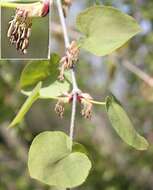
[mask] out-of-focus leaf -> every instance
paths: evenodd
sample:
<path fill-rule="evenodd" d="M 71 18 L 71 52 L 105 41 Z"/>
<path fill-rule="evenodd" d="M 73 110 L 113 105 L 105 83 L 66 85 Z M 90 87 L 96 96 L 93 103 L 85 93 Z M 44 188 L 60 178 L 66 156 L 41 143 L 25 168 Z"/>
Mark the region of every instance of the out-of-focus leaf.
<path fill-rule="evenodd" d="M 102 56 L 107 55 L 111 53 L 120 47 L 140 31 L 140 28 L 136 21 L 131 17 L 112 7 L 104 6 L 94 6 L 92 7 L 87 9 L 79 14 L 77 18 L 77 28 L 85 35 L 80 41 L 80 46 L 90 52 L 98 56 Z"/>
<path fill-rule="evenodd" d="M 113 127 L 118 134 L 121 138 L 122 140 L 136 149 L 140 150 L 144 150 L 147 149 L 149 144 L 148 143 L 146 139 L 138 134 L 134 128 L 131 121 L 119 102 L 118 101 L 114 96 L 111 96 L 106 98 L 106 107 L 109 119 Z"/>
<path fill-rule="evenodd" d="M 57 54 L 52 54 L 51 59 L 47 61 L 34 61 L 28 64 L 23 71 L 20 80 L 20 85 L 23 90 L 22 91 L 24 94 L 29 95 L 30 95 L 31 91 L 31 86 L 35 85 L 38 81 L 42 81 L 42 87 L 40 90 L 40 98 L 44 99 L 47 98 L 56 98 L 56 97 L 61 95 L 64 93 L 68 92 L 70 90 L 71 82 L 70 84 L 71 79 L 71 76 L 69 70 L 65 75 L 65 80 L 62 82 L 58 81 L 59 69 L 58 70 L 60 58 Z"/>
<path fill-rule="evenodd" d="M 25 115 L 28 111 L 32 105 L 39 97 L 39 93 L 41 86 L 41 82 L 39 82 L 35 88 L 33 90 L 30 95 L 27 99 L 23 105 L 20 109 L 16 116 L 13 120 L 9 126 L 9 127 L 13 127 L 19 123 L 21 122 Z"/>
<path fill-rule="evenodd" d="M 70 138 L 65 134 L 62 132 L 44 132 L 40 134 L 34 139 L 30 148 L 28 160 L 28 164 L 29 170 L 31 177 L 51 186 L 55 186 L 63 188 L 70 188 L 75 187 L 82 184 L 84 182 L 88 175 L 89 171 L 91 167 L 91 163 L 87 156 L 85 154 L 78 152 L 71 152 L 72 146 L 72 142 Z"/>

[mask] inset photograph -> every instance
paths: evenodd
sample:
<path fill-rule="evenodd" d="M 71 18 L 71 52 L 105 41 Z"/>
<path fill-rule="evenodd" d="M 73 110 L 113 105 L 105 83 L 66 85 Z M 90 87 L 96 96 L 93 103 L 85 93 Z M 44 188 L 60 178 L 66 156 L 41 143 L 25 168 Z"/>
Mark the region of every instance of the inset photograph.
<path fill-rule="evenodd" d="M 49 36 L 49 22 L 50 18 L 49 13 L 49 3 L 47 8 L 46 4 L 44 10 L 44 5 L 41 3 L 33 3 L 33 7 L 30 6 L 30 8 L 26 5 L 20 6 L 16 8 L 12 9 L 13 8 L 1 8 L 1 59 L 49 59 L 50 52 L 49 49 L 49 45 L 50 41 Z"/>

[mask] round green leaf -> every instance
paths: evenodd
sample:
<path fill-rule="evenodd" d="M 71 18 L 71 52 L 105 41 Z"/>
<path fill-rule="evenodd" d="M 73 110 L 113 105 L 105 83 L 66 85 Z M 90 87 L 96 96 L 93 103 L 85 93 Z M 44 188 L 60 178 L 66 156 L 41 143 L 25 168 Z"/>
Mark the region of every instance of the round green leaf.
<path fill-rule="evenodd" d="M 122 140 L 136 149 L 140 150 L 144 150 L 147 149 L 149 144 L 148 143 L 146 139 L 138 134 L 134 128 L 131 121 L 119 102 L 118 101 L 114 96 L 109 96 L 111 97 L 107 97 L 106 102 L 106 107 L 109 119 L 113 127 L 118 134 L 121 138 Z"/>
<path fill-rule="evenodd" d="M 31 177 L 40 181 L 46 184 L 63 188 L 70 188 L 75 187 L 82 184 L 84 182 L 88 175 L 89 171 L 91 167 L 91 163 L 87 156 L 85 154 L 78 152 L 72 152 L 71 147 L 72 149 L 72 142 L 68 136 L 62 132 L 43 132 L 36 137 L 32 143 L 32 144 L 30 148 L 28 160 L 28 166 L 30 174 Z"/>
<path fill-rule="evenodd" d="M 66 72 L 64 82 L 60 82 L 58 79 L 59 71 L 58 66 L 59 68 L 59 63 L 60 57 L 56 54 L 52 54 L 51 57 L 51 59 L 47 61 L 33 61 L 28 64 L 23 71 L 21 75 L 20 81 L 20 85 L 23 90 L 22 91 L 24 94 L 29 96 L 31 92 L 31 89 L 37 82 L 42 81 L 42 87 L 40 90 L 40 97 L 38 98 L 44 98 L 42 99 L 49 98 L 56 98 L 56 97 L 61 95 L 64 93 L 68 92 L 70 90 L 71 82 L 70 84 L 71 78 L 70 72 Z"/>
<path fill-rule="evenodd" d="M 85 37 L 81 39 L 80 44 L 81 47 L 94 54 L 98 56 L 102 56 L 110 54 L 112 52 L 120 47 L 126 42 L 140 31 L 140 27 L 139 26 L 133 18 L 112 7 L 106 6 L 95 6 L 90 8 L 89 8 L 79 14 L 77 18 L 77 27 L 85 36 Z"/>

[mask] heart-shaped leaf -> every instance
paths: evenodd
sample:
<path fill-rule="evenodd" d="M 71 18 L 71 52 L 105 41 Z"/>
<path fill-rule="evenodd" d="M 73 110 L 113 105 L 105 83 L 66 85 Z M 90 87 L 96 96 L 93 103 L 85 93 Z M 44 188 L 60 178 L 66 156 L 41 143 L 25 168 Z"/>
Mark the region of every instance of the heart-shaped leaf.
<path fill-rule="evenodd" d="M 91 167 L 91 163 L 87 156 L 85 154 L 78 152 L 72 152 L 72 142 L 68 136 L 62 132 L 44 132 L 40 134 L 34 139 L 30 148 L 28 160 L 28 166 L 30 174 L 31 177 L 51 186 L 55 186 L 65 188 L 70 188 L 75 187 L 82 184 L 84 182 L 88 175 L 89 171 Z"/>
<path fill-rule="evenodd" d="M 52 58 L 48 61 L 33 61 L 26 66 L 22 73 L 20 80 L 20 85 L 23 90 L 22 91 L 24 94 L 29 96 L 31 92 L 31 87 L 33 87 L 37 82 L 42 81 L 42 87 L 40 90 L 40 98 L 44 99 L 47 98 L 55 98 L 69 91 L 70 90 L 71 82 L 71 76 L 69 71 L 65 73 L 65 78 L 64 82 L 60 82 L 58 79 L 59 71 L 58 66 L 59 68 L 59 63 L 60 57 L 56 54 L 52 54 L 51 57 Z"/>
<path fill-rule="evenodd" d="M 81 47 L 94 54 L 98 56 L 102 56 L 110 54 L 112 52 L 120 47 L 140 31 L 140 28 L 136 21 L 130 16 L 125 14 L 118 10 L 112 7 L 106 6 L 94 6 L 92 7 L 87 9 L 78 15 L 77 20 L 77 27 L 85 36 L 85 37 L 81 39 L 80 44 Z"/>
<path fill-rule="evenodd" d="M 35 88 L 33 90 L 30 95 L 27 99 L 23 105 L 20 109 L 18 113 L 9 126 L 10 127 L 12 127 L 16 125 L 21 122 L 25 115 L 28 111 L 32 105 L 39 97 L 39 93 L 41 86 L 41 82 L 39 82 Z"/>
<path fill-rule="evenodd" d="M 118 101 L 114 96 L 109 96 L 111 97 L 107 97 L 106 102 L 106 107 L 109 119 L 113 127 L 118 134 L 121 138 L 124 141 L 128 144 L 135 148 L 136 149 L 140 150 L 144 150 L 147 149 L 149 144 L 148 143 L 146 139 L 138 134 L 134 128 L 131 121 L 119 102 Z"/>

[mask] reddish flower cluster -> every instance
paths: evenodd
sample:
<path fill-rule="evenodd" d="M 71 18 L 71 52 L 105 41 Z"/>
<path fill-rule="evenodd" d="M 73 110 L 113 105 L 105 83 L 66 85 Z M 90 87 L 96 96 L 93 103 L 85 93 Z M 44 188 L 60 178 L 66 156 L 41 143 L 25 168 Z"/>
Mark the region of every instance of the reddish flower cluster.
<path fill-rule="evenodd" d="M 46 16 L 49 12 L 50 5 L 52 4 L 52 0 L 44 0 L 43 3 L 42 10 L 41 11 L 41 15 L 42 17 Z"/>
<path fill-rule="evenodd" d="M 93 108 L 92 100 L 93 100 L 91 96 L 89 94 L 85 93 L 82 93 L 81 91 L 77 93 L 77 100 L 80 104 L 81 102 L 82 107 L 81 114 L 84 118 L 89 119 L 91 119 L 92 115 L 92 106 Z M 64 104 L 69 103 L 71 103 L 73 100 L 73 93 L 69 93 L 71 94 L 66 94 L 60 97 L 59 97 L 58 101 L 55 106 L 55 111 L 60 118 L 63 118 L 64 112 Z"/>

